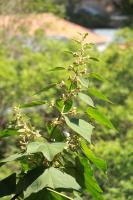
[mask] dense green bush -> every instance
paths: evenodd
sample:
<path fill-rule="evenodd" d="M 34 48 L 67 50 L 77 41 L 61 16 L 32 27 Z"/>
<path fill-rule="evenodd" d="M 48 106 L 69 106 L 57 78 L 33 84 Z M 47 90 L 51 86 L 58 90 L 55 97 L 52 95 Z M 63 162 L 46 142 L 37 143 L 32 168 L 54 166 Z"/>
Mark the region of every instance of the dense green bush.
<path fill-rule="evenodd" d="M 133 56 L 132 35 L 133 33 L 131 29 L 125 28 L 119 32 L 114 43 L 109 46 L 106 50 L 101 57 L 105 64 L 102 65 L 101 69 L 101 73 L 104 73 L 105 78 L 108 80 L 101 88 L 104 92 L 114 103 L 110 108 L 110 117 L 118 131 L 116 133 L 105 130 L 100 131 L 101 138 L 104 138 L 104 143 L 102 140 L 98 142 L 97 147 L 97 151 L 101 153 L 106 159 L 108 164 L 108 178 L 107 185 L 105 185 L 106 190 L 105 199 L 131 200 L 133 195 L 132 189 L 133 181 L 132 177 L 133 173 L 132 169 L 133 161 L 132 139 L 133 131 L 133 93 L 132 95 L 133 87 Z M 107 112 L 108 106 L 106 106 L 102 112 Z"/>

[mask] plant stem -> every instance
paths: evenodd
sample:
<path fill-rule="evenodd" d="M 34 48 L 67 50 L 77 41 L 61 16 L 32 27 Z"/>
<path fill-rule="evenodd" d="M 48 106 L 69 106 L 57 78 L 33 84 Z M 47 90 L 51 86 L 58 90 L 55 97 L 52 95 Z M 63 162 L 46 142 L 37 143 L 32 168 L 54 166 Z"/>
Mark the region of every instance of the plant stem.
<path fill-rule="evenodd" d="M 49 188 L 46 189 L 57 194 L 70 200 L 74 200 L 74 199 L 65 195 L 54 190 Z"/>

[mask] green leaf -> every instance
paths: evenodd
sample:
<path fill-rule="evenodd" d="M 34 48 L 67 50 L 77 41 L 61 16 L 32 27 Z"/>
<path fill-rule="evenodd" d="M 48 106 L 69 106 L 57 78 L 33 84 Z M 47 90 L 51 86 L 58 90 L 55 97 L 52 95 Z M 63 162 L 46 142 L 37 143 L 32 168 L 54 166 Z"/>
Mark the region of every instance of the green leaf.
<path fill-rule="evenodd" d="M 73 103 L 74 102 L 70 99 L 67 99 L 65 102 L 61 99 L 57 99 L 56 102 L 56 106 L 59 111 L 62 112 L 66 113 L 69 112 L 72 107 Z"/>
<path fill-rule="evenodd" d="M 92 151 L 87 147 L 86 143 L 82 140 L 81 142 L 81 146 L 84 153 L 89 160 L 96 165 L 96 167 L 103 171 L 104 172 L 108 171 L 107 170 L 107 165 L 105 161 L 101 159 L 96 157 Z"/>
<path fill-rule="evenodd" d="M 0 130 L 0 139 L 2 137 L 6 137 L 16 135 L 18 134 L 18 130 L 9 128 L 10 129 Z"/>
<path fill-rule="evenodd" d="M 63 112 L 66 113 L 70 111 L 72 107 L 73 103 L 74 102 L 70 99 L 67 99 L 64 103 L 65 106 Z"/>
<path fill-rule="evenodd" d="M 44 142 L 46 143 L 38 142 L 31 142 L 33 143 L 29 143 L 27 147 L 27 154 L 37 153 L 38 152 L 42 152 L 44 156 L 48 161 L 52 161 L 55 156 L 56 155 L 61 152 L 62 152 L 66 145 L 67 144 L 59 142 L 57 143 L 52 143 Z"/>
<path fill-rule="evenodd" d="M 57 99 L 56 101 L 56 105 L 57 109 L 61 112 L 64 106 L 64 101 L 61 99 Z"/>
<path fill-rule="evenodd" d="M 90 78 L 94 78 L 101 81 L 105 81 L 105 79 L 100 75 L 96 73 L 90 73 L 89 76 Z"/>
<path fill-rule="evenodd" d="M 98 61 L 100 60 L 95 57 L 90 57 L 88 58 L 97 62 L 100 62 Z"/>
<path fill-rule="evenodd" d="M 80 135 L 89 142 L 91 142 L 91 137 L 92 131 L 94 127 L 92 125 L 85 121 L 81 119 L 77 119 L 75 118 L 69 119 L 69 118 L 65 116 L 65 120 L 67 125 L 74 131 Z"/>
<path fill-rule="evenodd" d="M 87 109 L 87 114 L 92 118 L 94 119 L 101 124 L 111 129 L 115 129 L 113 125 L 109 119 L 104 116 L 104 115 L 94 108 L 90 107 Z"/>
<path fill-rule="evenodd" d="M 16 189 L 16 174 L 14 173 L 4 179 L 0 181 L 0 197 L 2 197 L 10 195 L 15 193 Z"/>
<path fill-rule="evenodd" d="M 81 189 L 79 185 L 73 177 L 65 173 L 64 173 L 57 169 L 53 167 L 50 168 L 46 169 L 43 174 L 38 177 L 26 190 L 24 193 L 25 198 L 26 198 L 33 193 L 36 193 L 43 189 L 48 187 L 53 189 L 60 188 L 69 188 L 77 190 Z"/>
<path fill-rule="evenodd" d="M 77 82 L 72 82 L 71 80 L 67 80 L 66 84 L 67 82 L 67 87 L 69 91 L 74 90 L 76 87 L 77 89 Z"/>
<path fill-rule="evenodd" d="M 84 158 L 80 157 L 79 160 L 80 158 L 80 162 L 82 165 L 81 169 L 82 167 L 83 169 L 83 177 L 85 185 L 86 191 L 87 191 L 92 195 L 95 200 L 103 200 L 103 196 L 102 195 L 103 191 L 102 190 L 98 184 L 96 179 L 95 178 L 93 174 L 93 171 L 89 162 Z"/>
<path fill-rule="evenodd" d="M 47 103 L 46 101 L 33 101 L 31 102 L 26 104 L 20 105 L 20 108 L 25 108 L 38 106 L 43 105 Z"/>
<path fill-rule="evenodd" d="M 65 70 L 65 68 L 63 67 L 56 67 L 50 70 L 51 71 L 56 71 Z"/>
<path fill-rule="evenodd" d="M 6 158 L 1 160 L 0 163 L 4 163 L 14 161 L 26 155 L 27 154 L 20 154 L 16 153 L 16 154 L 10 156 Z"/>
<path fill-rule="evenodd" d="M 90 95 L 91 94 L 93 96 L 94 96 L 104 101 L 106 101 L 110 103 L 113 103 L 105 96 L 104 96 L 101 92 L 94 88 L 90 88 L 88 91 Z"/>
<path fill-rule="evenodd" d="M 83 93 L 79 93 L 78 95 L 81 100 L 82 100 L 87 104 L 93 107 L 95 107 L 93 102 L 91 98 L 87 95 Z"/>
<path fill-rule="evenodd" d="M 43 200 L 45 196 L 45 199 L 47 200 L 54 200 L 52 199 L 57 200 L 67 200 L 67 199 L 63 197 L 58 194 L 56 194 L 47 190 L 48 189 L 44 189 L 42 190 L 37 193 L 35 193 L 31 195 L 27 198 L 24 200 Z"/>
<path fill-rule="evenodd" d="M 83 87 L 84 87 L 88 88 L 89 84 L 89 80 L 84 78 L 80 78 L 79 81 Z"/>

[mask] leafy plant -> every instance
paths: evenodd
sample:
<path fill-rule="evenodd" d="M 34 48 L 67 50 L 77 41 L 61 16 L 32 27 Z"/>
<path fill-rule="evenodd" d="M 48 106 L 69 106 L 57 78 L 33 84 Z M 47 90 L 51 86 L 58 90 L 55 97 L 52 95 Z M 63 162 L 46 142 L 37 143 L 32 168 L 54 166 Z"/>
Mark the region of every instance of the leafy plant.
<path fill-rule="evenodd" d="M 29 200 L 36 199 L 43 199 L 44 197 L 47 199 L 75 199 L 79 200 L 89 196 L 90 195 L 97 200 L 103 199 L 102 193 L 103 192 L 96 179 L 94 172 L 95 166 L 103 172 L 105 173 L 107 169 L 106 162 L 94 154 L 92 150 L 92 136 L 94 127 L 92 124 L 93 117 L 95 120 L 109 128 L 114 129 L 112 124 L 97 108 L 92 99 L 88 96 L 89 78 L 92 73 L 88 67 L 91 58 L 88 54 L 89 44 L 85 43 L 86 34 L 80 37 L 82 38 L 76 41 L 79 48 L 76 52 L 71 52 L 74 61 L 67 67 L 59 67 L 53 68 L 49 71 L 61 70 L 64 74 L 68 74 L 68 77 L 64 80 L 55 84 L 55 83 L 37 92 L 37 93 L 44 93 L 52 87 L 56 87 L 57 94 L 55 99 L 51 101 L 42 100 L 29 102 L 14 108 L 15 116 L 14 122 L 7 129 L 0 132 L 1 137 L 16 135 L 18 138 L 18 142 L 20 149 L 18 153 L 2 160 L 1 161 L 1 165 L 14 161 L 20 162 L 20 173 L 12 174 L 1 181 L 0 196 L 13 195 L 12 199 L 25 199 Z M 27 118 L 23 115 L 23 109 L 29 108 L 46 104 L 46 109 L 50 109 L 53 119 L 46 119 L 44 123 L 45 128 L 41 131 L 32 126 Z M 78 108 L 78 102 L 80 98 L 87 105 L 87 109 L 85 110 L 84 119 L 80 119 L 80 114 Z M 102 95 L 97 92 L 97 98 Z M 99 79 L 99 74 L 94 77 Z M 15 183 L 15 186 L 11 185 L 11 183 Z M 106 97 L 103 98 L 108 101 Z M 3 193 L 3 187 L 5 188 Z"/>

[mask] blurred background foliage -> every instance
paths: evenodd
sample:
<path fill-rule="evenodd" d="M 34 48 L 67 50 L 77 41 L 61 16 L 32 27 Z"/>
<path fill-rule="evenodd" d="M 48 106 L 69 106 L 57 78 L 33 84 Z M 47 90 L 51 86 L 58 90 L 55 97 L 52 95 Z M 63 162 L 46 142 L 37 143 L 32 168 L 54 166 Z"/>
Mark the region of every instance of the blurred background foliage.
<path fill-rule="evenodd" d="M 132 146 L 133 136 L 133 56 L 133 31 L 132 27 L 127 27 L 118 32 L 114 40 L 103 53 L 98 53 L 94 47 L 91 53 L 98 56 L 100 61 L 96 63 L 92 61 L 88 66 L 89 69 L 104 75 L 105 81 L 101 83 L 101 82 L 93 80 L 91 84 L 96 87 L 106 95 L 114 103 L 109 105 L 104 102 L 100 101 L 101 107 L 99 106 L 103 113 L 108 114 L 117 129 L 117 132 L 113 132 L 101 127 L 97 126 L 94 137 L 96 152 L 108 162 L 108 172 L 106 180 L 99 180 L 104 190 L 104 196 L 105 200 L 132 200 L 133 194 L 133 150 Z M 40 95 L 36 95 L 34 94 L 49 84 L 59 81 L 65 78 L 65 75 L 60 72 L 48 72 L 51 68 L 66 66 L 71 62 L 71 54 L 67 53 L 67 51 L 73 51 L 76 47 L 72 41 L 65 40 L 57 40 L 46 37 L 42 31 L 38 30 L 34 36 L 30 37 L 25 33 L 21 35 L 17 36 L 10 35 L 6 32 L 1 31 L 0 36 L 0 120 L 0 125 L 1 129 L 8 125 L 12 115 L 12 107 L 15 105 L 39 98 L 44 99 L 52 100 L 53 96 L 57 93 L 53 88 Z M 3 14 L 19 13 L 42 12 L 50 12 L 70 19 L 72 10 L 68 9 L 66 1 L 54 0 L 43 0 L 15 1 L 15 5 L 11 0 L 0 1 L 0 13 Z M 29 109 L 27 114 L 31 119 L 32 124 L 43 129 L 45 120 L 48 116 L 49 110 L 44 107 L 40 107 L 37 109 Z M 14 151 L 17 145 L 14 139 L 9 141 L 9 138 L 0 141 L 0 157 L 2 158 L 11 151 Z M 130 14 L 133 14 L 133 1 L 130 0 L 126 1 L 123 0 L 121 6 L 121 12 Z M 10 172 L 10 165 L 0 171 L 0 178 L 1 178 Z M 78 0 L 73 1 L 68 1 L 72 8 Z"/>

